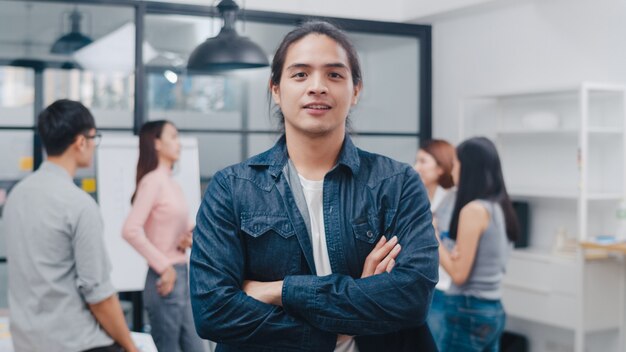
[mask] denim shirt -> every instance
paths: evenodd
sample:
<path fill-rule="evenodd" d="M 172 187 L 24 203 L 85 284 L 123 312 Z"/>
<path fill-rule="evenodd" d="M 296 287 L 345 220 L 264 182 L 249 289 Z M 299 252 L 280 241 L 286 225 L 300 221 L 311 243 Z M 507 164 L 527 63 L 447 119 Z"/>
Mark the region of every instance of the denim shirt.
<path fill-rule="evenodd" d="M 244 162 L 219 171 L 209 184 L 197 216 L 197 226 L 193 235 L 190 275 L 190 291 L 196 329 L 201 337 L 218 342 L 218 351 L 333 351 L 338 334 L 354 335 L 361 352 L 372 350 L 399 350 L 393 343 L 407 350 L 420 350 L 415 341 L 416 331 L 424 323 L 437 279 L 438 255 L 427 194 L 418 175 L 411 167 L 388 158 L 357 149 L 347 134 L 336 166 L 325 175 L 323 191 L 323 213 L 328 253 L 333 275 L 316 276 L 311 244 L 307 230 L 284 172 L 288 159 L 285 136 L 271 149 Z M 402 248 L 392 272 L 360 279 L 365 259 L 382 235 L 389 239 L 396 235 Z M 244 280 L 269 281 L 283 280 L 282 307 L 263 303 L 247 295 L 241 290 Z"/>

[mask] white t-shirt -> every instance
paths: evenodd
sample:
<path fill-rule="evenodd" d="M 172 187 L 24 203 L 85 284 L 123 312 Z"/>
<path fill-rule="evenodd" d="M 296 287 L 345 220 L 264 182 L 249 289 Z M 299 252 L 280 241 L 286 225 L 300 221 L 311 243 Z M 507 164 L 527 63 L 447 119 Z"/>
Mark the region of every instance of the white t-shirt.
<path fill-rule="evenodd" d="M 298 174 L 303 190 L 311 223 L 311 238 L 313 254 L 316 271 L 318 276 L 323 276 L 332 274 L 332 269 L 330 263 L 328 254 L 324 224 L 323 207 L 323 180 L 317 181 L 308 180 Z M 343 335 L 340 335 L 334 352 L 359 352 L 354 338 Z"/>
<path fill-rule="evenodd" d="M 450 204 L 444 204 L 446 201 L 449 202 L 453 193 L 445 189 L 440 186 L 437 186 L 431 202 L 431 211 L 434 216 L 441 206 Z M 450 276 L 440 264 L 438 270 L 439 276 L 439 280 L 435 288 L 442 291 L 447 291 L 451 285 L 452 281 Z M 447 217 L 445 220 L 437 218 L 440 232 L 442 228 L 449 229 L 449 224 L 439 223 L 439 221 L 444 221 L 449 219 Z M 452 208 L 448 207 L 451 212 Z"/>

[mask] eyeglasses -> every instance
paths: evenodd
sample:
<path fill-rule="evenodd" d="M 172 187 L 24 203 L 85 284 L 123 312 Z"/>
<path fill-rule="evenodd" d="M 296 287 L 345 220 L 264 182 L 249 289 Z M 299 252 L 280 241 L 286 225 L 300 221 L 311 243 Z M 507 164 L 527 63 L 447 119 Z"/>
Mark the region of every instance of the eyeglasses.
<path fill-rule="evenodd" d="M 84 137 L 87 139 L 93 139 L 94 141 L 95 146 L 98 146 L 100 143 L 102 136 L 102 134 L 98 132 L 97 132 L 93 135 L 84 134 Z"/>

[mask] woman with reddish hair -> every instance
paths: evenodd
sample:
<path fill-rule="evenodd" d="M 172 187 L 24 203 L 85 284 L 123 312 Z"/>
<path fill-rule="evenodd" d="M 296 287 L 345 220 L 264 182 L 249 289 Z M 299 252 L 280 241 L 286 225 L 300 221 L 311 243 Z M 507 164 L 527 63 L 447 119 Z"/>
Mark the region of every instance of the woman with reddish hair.
<path fill-rule="evenodd" d="M 451 174 L 455 157 L 455 148 L 448 142 L 436 139 L 428 141 L 418 150 L 414 169 L 419 173 L 427 191 L 431 206 L 431 212 L 433 213 L 434 225 L 442 238 L 447 238 L 448 231 L 455 199 L 455 191 L 453 179 Z M 427 321 L 437 345 L 441 349 L 445 326 L 444 313 L 445 291 L 450 287 L 451 279 L 445 270 L 439 265 L 439 281 L 436 287 Z"/>

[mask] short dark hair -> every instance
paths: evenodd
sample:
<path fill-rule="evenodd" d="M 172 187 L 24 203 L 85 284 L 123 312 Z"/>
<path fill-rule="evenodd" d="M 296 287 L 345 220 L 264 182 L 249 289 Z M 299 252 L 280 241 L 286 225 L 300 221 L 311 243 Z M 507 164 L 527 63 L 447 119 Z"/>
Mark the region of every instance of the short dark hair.
<path fill-rule="evenodd" d="M 346 33 L 327 21 L 313 20 L 301 24 L 286 35 L 278 47 L 273 58 L 271 66 L 270 84 L 278 86 L 280 82 L 288 50 L 291 45 L 310 34 L 326 35 L 340 45 L 346 52 L 353 83 L 355 87 L 362 84 L 362 75 L 360 63 L 357 52 Z M 281 123 L 285 121 L 279 107 L 275 113 L 280 117 Z M 271 103 L 271 89 L 268 93 L 268 97 Z M 272 103 L 269 108 L 272 109 Z"/>
<path fill-rule="evenodd" d="M 57 156 L 63 154 L 67 149 L 75 140 L 77 136 L 95 128 L 95 121 L 89 110 L 80 102 L 64 99 L 56 101 L 43 110 L 38 117 L 38 123 L 37 127 L 48 156 Z"/>

